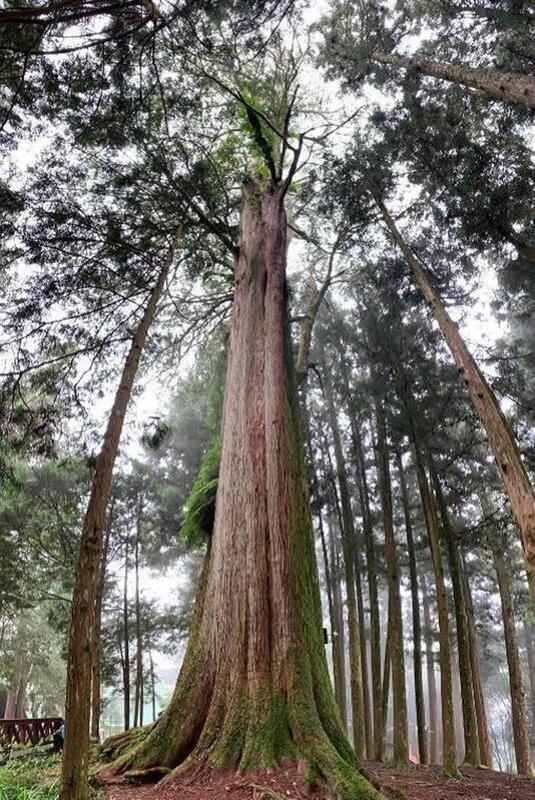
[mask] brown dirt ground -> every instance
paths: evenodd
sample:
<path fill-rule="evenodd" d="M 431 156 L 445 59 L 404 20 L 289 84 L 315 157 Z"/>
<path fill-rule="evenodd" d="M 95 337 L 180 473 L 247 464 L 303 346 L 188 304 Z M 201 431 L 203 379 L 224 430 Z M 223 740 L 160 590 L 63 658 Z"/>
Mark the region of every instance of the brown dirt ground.
<path fill-rule="evenodd" d="M 367 761 L 363 766 L 364 773 L 384 795 L 392 800 L 535 800 L 535 780 L 482 769 L 462 768 L 463 780 L 448 779 L 443 776 L 439 767 L 427 767 L 413 766 L 405 770 L 395 770 L 390 765 Z M 120 782 L 106 784 L 106 800 L 225 800 L 271 800 L 276 796 L 294 800 L 329 800 L 323 793 L 308 793 L 295 771 L 280 770 L 244 775 L 226 772 L 218 773 L 194 783 L 179 779 L 172 779 L 159 784 L 138 785 Z"/>

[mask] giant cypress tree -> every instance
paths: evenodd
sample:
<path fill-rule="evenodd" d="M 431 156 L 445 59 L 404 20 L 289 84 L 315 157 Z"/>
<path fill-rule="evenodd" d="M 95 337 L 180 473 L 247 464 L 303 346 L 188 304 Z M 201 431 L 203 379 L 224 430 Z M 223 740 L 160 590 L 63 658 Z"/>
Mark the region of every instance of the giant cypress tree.
<path fill-rule="evenodd" d="M 358 762 L 347 740 L 331 686 L 324 650 L 319 589 L 287 310 L 285 199 L 298 163 L 303 139 L 288 139 L 293 93 L 287 93 L 280 120 L 270 120 L 241 92 L 240 97 L 255 147 L 243 186 L 239 238 L 233 246 L 234 270 L 234 296 L 222 426 L 222 446 L 213 534 L 201 581 L 186 655 L 170 705 L 145 738 L 125 751 L 107 770 L 107 774 L 176 771 L 176 780 L 225 767 L 247 769 L 306 764 L 310 775 L 332 787 L 341 798 L 370 797 L 376 792 L 358 773 Z M 286 171 L 284 154 L 292 155 Z"/>

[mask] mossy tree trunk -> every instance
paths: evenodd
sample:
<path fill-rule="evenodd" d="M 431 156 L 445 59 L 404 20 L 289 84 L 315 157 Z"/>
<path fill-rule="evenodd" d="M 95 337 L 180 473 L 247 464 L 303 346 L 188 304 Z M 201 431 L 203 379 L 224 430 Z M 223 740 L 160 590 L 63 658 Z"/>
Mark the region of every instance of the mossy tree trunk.
<path fill-rule="evenodd" d="M 241 770 L 304 762 L 343 798 L 368 797 L 377 794 L 357 770 L 357 760 L 346 738 L 329 677 L 323 639 L 321 607 L 307 482 L 286 311 L 286 224 L 281 188 L 271 180 L 266 187 L 249 180 L 245 186 L 239 247 L 235 263 L 235 290 L 222 426 L 222 448 L 213 536 L 200 583 L 188 646 L 172 700 L 148 735 L 111 765 L 110 773 L 163 769 L 176 770 L 175 778 L 188 775 L 188 781 L 216 768 L 233 767 Z"/>
<path fill-rule="evenodd" d="M 418 744 L 420 763 L 427 764 L 429 759 L 427 741 L 423 680 L 421 633 L 421 620 L 417 566 L 409 499 L 401 452 L 399 449 L 396 453 L 396 458 L 399 477 L 404 515 L 411 588 L 412 616 L 413 624 L 413 658 L 416 713 Z"/>
<path fill-rule="evenodd" d="M 378 467 L 388 576 L 390 643 L 390 654 L 392 669 L 393 706 L 394 720 L 394 762 L 401 766 L 408 764 L 409 753 L 408 736 L 408 721 L 404 651 L 403 627 L 399 567 L 397 555 L 394 529 L 389 455 L 384 408 L 379 400 L 376 407 L 378 453 Z"/>
<path fill-rule="evenodd" d="M 442 80 L 482 91 L 494 98 L 507 102 L 519 104 L 529 108 L 535 108 L 535 76 L 526 73 L 506 72 L 495 69 L 474 68 L 467 65 L 445 62 L 439 62 L 418 58 L 413 58 L 392 53 L 373 52 L 372 60 L 399 68 L 415 70 L 423 74 Z"/>
<path fill-rule="evenodd" d="M 492 390 L 479 368 L 460 333 L 458 326 L 451 318 L 438 293 L 432 285 L 421 262 L 404 239 L 383 202 L 376 196 L 375 201 L 386 225 L 400 249 L 412 273 L 415 282 L 420 289 L 430 310 L 438 324 L 444 339 L 454 359 L 461 377 L 467 389 L 472 404 L 485 431 L 504 485 L 509 497 L 513 514 L 521 534 L 532 603 L 535 607 L 535 493 L 521 458 L 515 438 Z"/>
<path fill-rule="evenodd" d="M 477 726 L 470 655 L 470 649 L 467 616 L 462 580 L 462 567 L 455 533 L 452 526 L 440 481 L 433 464 L 430 462 L 431 475 L 445 539 L 453 592 L 456 623 L 463 725 L 464 745 L 464 762 L 470 765 L 476 765 L 480 763 Z"/>
<path fill-rule="evenodd" d="M 412 442 L 419 488 L 429 540 L 434 574 L 439 626 L 442 726 L 442 760 L 444 773 L 449 776 L 459 776 L 456 760 L 453 697 L 453 685 L 451 657 L 449 615 L 440 539 L 436 511 L 421 452 L 416 437 L 413 432 Z"/>
<path fill-rule="evenodd" d="M 531 763 L 528 728 L 522 672 L 515 621 L 515 614 L 509 570 L 504 558 L 504 554 L 507 548 L 505 537 L 501 536 L 492 546 L 493 559 L 499 588 L 501 602 L 505 644 L 508 667 L 511 699 L 512 726 L 517 769 L 519 774 L 528 775 L 534 774 Z"/>
<path fill-rule="evenodd" d="M 323 375 L 323 383 L 333 441 L 342 515 L 342 543 L 345 571 L 348 621 L 350 678 L 354 748 L 359 758 L 364 757 L 366 748 L 366 729 L 362 674 L 363 668 L 361 657 L 361 637 L 364 633 L 360 630 L 356 589 L 355 568 L 355 558 L 356 538 L 349 486 L 340 433 L 328 364 Z"/>
<path fill-rule="evenodd" d="M 95 605 L 102 552 L 107 507 L 114 467 L 125 417 L 143 349 L 170 271 L 180 233 L 177 229 L 149 297 L 142 316 L 133 336 L 113 403 L 99 456 L 95 468 L 89 501 L 83 523 L 74 581 L 70 623 L 65 712 L 67 731 L 76 731 L 76 735 L 66 735 L 62 766 L 60 800 L 85 800 L 88 793 L 87 775 L 88 771 L 90 722 L 92 647 Z"/>

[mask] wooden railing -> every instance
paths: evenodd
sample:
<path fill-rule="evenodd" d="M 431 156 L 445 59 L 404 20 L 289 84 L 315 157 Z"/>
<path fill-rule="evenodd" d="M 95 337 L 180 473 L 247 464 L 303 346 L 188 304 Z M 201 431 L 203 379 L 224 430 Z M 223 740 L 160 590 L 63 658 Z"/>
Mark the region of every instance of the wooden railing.
<path fill-rule="evenodd" d="M 0 746 L 16 744 L 27 744 L 35 746 L 44 739 L 53 735 L 56 730 L 63 722 L 62 718 L 57 718 L 11 719 L 0 719 Z"/>

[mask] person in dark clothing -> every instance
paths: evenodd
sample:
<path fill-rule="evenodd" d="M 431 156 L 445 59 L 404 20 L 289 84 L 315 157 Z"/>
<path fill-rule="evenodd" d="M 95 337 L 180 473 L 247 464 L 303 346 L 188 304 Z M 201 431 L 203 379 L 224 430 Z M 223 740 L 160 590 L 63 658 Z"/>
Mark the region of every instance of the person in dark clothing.
<path fill-rule="evenodd" d="M 56 723 L 56 728 L 53 735 L 53 739 L 54 751 L 58 753 L 63 751 L 64 746 L 65 734 L 65 723 L 63 721 Z"/>

